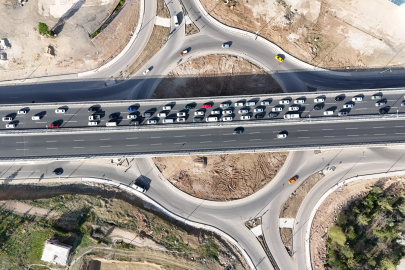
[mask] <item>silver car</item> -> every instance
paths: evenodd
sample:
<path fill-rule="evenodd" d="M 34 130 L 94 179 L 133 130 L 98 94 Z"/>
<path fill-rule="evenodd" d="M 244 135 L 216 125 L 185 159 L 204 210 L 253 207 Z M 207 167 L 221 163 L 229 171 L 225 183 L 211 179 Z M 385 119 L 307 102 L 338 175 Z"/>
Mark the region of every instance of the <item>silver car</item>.
<path fill-rule="evenodd" d="M 237 107 L 242 107 L 246 104 L 243 102 L 236 102 L 235 105 Z"/>
<path fill-rule="evenodd" d="M 251 117 L 246 115 L 245 116 L 241 116 L 241 118 L 239 119 L 244 120 L 250 120 Z"/>
<path fill-rule="evenodd" d="M 193 115 L 197 115 L 195 116 L 200 115 L 204 115 L 204 112 L 202 111 L 197 111 L 193 113 L 195 114 Z"/>
<path fill-rule="evenodd" d="M 343 108 L 352 108 L 355 106 L 352 104 L 345 104 L 344 103 Z"/>
<path fill-rule="evenodd" d="M 228 114 L 232 114 L 232 110 L 224 110 L 222 113 L 222 114 L 227 115 Z"/>
<path fill-rule="evenodd" d="M 228 103 L 224 103 L 220 104 L 221 109 L 222 108 L 226 108 L 230 106 L 230 104 Z"/>
<path fill-rule="evenodd" d="M 277 138 L 281 138 L 282 139 L 287 138 L 288 135 L 284 133 L 279 133 L 277 136 Z"/>
<path fill-rule="evenodd" d="M 291 106 L 290 108 L 289 106 L 289 111 L 297 111 L 301 108 L 298 106 Z"/>
<path fill-rule="evenodd" d="M 221 111 L 218 110 L 215 110 L 211 111 L 211 113 L 212 115 L 216 115 L 221 114 Z"/>
<path fill-rule="evenodd" d="M 382 106 L 386 105 L 386 102 L 384 101 L 379 101 L 375 103 L 375 106 Z"/>
<path fill-rule="evenodd" d="M 263 101 L 262 100 L 261 105 L 264 106 L 270 105 L 270 102 L 268 101 Z"/>
<path fill-rule="evenodd" d="M 57 109 L 56 108 L 55 113 L 60 114 L 61 113 L 65 113 L 65 110 L 63 109 Z"/>
<path fill-rule="evenodd" d="M 288 100 L 281 100 L 280 99 L 279 104 L 288 104 L 291 102 Z"/>
<path fill-rule="evenodd" d="M 11 117 L 4 117 L 3 116 L 2 121 L 11 121 L 14 119 Z"/>
<path fill-rule="evenodd" d="M 264 111 L 263 108 L 256 108 L 255 107 L 254 112 L 263 112 Z"/>
<path fill-rule="evenodd" d="M 239 114 L 243 114 L 248 113 L 248 110 L 246 109 L 242 109 L 238 111 Z"/>
<path fill-rule="evenodd" d="M 305 101 L 302 99 L 297 99 L 293 102 L 296 104 L 303 104 Z"/>
<path fill-rule="evenodd" d="M 177 115 L 179 117 L 185 117 L 186 115 L 186 113 L 184 112 L 178 112 Z"/>
<path fill-rule="evenodd" d="M 229 116 L 227 117 L 223 117 L 223 121 L 232 121 L 233 118 Z"/>
<path fill-rule="evenodd" d="M 273 109 L 272 107 L 272 112 L 279 112 L 283 110 L 283 108 L 281 107 L 274 107 Z"/>
<path fill-rule="evenodd" d="M 157 124 L 157 121 L 155 120 L 149 120 L 148 119 L 147 124 Z"/>

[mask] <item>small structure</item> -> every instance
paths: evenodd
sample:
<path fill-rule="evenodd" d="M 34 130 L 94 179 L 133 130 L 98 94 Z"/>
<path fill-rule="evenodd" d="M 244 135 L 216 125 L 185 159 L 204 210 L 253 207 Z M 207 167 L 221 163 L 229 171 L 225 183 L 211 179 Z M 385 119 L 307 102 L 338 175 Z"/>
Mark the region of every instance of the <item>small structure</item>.
<path fill-rule="evenodd" d="M 61 265 L 66 266 L 72 246 L 66 245 L 58 242 L 54 240 L 46 240 L 41 259 L 43 261 L 60 264 Z"/>
<path fill-rule="evenodd" d="M 7 60 L 7 54 L 5 53 L 0 53 L 0 60 Z"/>

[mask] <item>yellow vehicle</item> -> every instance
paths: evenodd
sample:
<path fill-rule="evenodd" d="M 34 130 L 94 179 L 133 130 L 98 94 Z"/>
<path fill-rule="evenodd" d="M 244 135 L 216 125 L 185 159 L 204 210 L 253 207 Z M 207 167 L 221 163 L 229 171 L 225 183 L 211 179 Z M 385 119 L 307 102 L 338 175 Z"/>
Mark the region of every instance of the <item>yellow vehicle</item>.
<path fill-rule="evenodd" d="M 291 184 L 298 180 L 298 177 L 296 176 L 292 177 L 288 182 L 290 184 Z"/>
<path fill-rule="evenodd" d="M 280 63 L 283 62 L 283 58 L 278 55 L 275 56 L 275 57 Z"/>

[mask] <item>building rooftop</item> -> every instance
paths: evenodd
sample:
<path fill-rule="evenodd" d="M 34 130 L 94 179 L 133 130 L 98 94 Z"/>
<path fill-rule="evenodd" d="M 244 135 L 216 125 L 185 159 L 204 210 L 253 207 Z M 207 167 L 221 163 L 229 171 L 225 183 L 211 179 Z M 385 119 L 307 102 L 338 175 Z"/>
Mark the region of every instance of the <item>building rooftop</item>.
<path fill-rule="evenodd" d="M 71 248 L 73 248 L 71 246 L 60 243 L 54 240 L 46 240 L 42 255 L 41 260 L 48 262 L 55 263 L 65 266 L 66 266 Z"/>

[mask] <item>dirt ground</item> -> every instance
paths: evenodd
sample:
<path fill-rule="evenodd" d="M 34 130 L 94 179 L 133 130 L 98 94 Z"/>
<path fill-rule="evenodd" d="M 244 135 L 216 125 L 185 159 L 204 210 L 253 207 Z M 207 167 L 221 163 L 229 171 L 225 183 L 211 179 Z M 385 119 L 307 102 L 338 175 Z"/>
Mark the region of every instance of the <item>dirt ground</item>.
<path fill-rule="evenodd" d="M 233 200 L 246 197 L 254 193 L 259 190 L 272 180 L 284 163 L 288 155 L 287 151 L 278 153 L 244 154 L 205 156 L 194 156 L 155 158 L 153 159 L 158 168 L 167 179 L 174 185 L 181 190 L 193 196 L 204 199 L 211 200 Z"/>
<path fill-rule="evenodd" d="M 386 0 L 365 1 L 345 0 L 332 1 L 310 0 L 299 1 L 295 0 L 274 0 L 269 1 L 257 0 L 244 0 L 240 1 L 232 0 L 226 6 L 222 0 L 201 0 L 202 5 L 209 14 L 218 20 L 230 26 L 256 33 L 274 43 L 290 54 L 306 62 L 331 69 L 353 68 L 366 68 L 392 66 L 402 67 L 405 63 L 405 35 L 405 10 Z"/>
<path fill-rule="evenodd" d="M 293 238 L 292 229 L 290 228 L 279 228 L 279 232 L 281 237 L 281 239 L 286 248 L 290 251 L 292 251 L 292 236 Z"/>
<path fill-rule="evenodd" d="M 310 244 L 312 265 L 317 269 L 322 270 L 325 268 L 322 262 L 326 263 L 328 248 L 326 244 L 328 235 L 327 232 L 327 228 L 335 223 L 335 217 L 352 202 L 358 199 L 364 198 L 373 187 L 376 186 L 380 187 L 384 191 L 393 191 L 403 189 L 405 188 L 404 182 L 405 178 L 405 175 L 386 178 L 379 178 L 354 182 L 347 185 L 329 195 L 319 208 L 312 223 Z"/>
<path fill-rule="evenodd" d="M 111 260 L 107 260 L 100 258 L 98 258 L 93 260 L 88 270 L 112 270 L 110 269 L 119 270 L 135 270 L 133 269 L 140 270 L 161 270 L 162 268 L 158 265 L 149 263 L 129 262 L 117 261 Z"/>
<path fill-rule="evenodd" d="M 127 0 L 122 10 L 108 27 L 94 39 L 90 40 L 89 35 L 99 28 L 104 20 L 108 17 L 118 4 L 119 0 L 89 0 L 81 2 L 76 0 L 66 2 L 60 1 L 53 2 L 44 0 L 30 0 L 22 7 L 14 0 L 0 0 L 0 39 L 4 38 L 9 46 L 0 49 L 0 53 L 5 53 L 8 60 L 0 60 L 0 80 L 7 80 L 46 76 L 81 72 L 96 68 L 114 58 L 125 46 L 131 37 L 131 31 L 135 30 L 139 18 L 140 0 Z M 55 38 L 40 35 L 38 31 L 38 22 L 45 23 L 59 35 Z M 62 25 L 55 29 L 56 25 Z"/>
<path fill-rule="evenodd" d="M 304 199 L 313 186 L 322 179 L 324 175 L 320 173 L 315 173 L 301 183 L 299 178 L 296 183 L 293 184 L 300 184 L 298 188 L 294 191 L 287 200 L 282 207 L 280 213 L 279 218 L 295 218 L 301 203 Z"/>
<path fill-rule="evenodd" d="M 234 56 L 220 55 L 207 55 L 186 61 L 174 68 L 158 86 L 152 96 L 152 98 L 175 98 L 196 97 L 240 95 L 278 93 L 282 93 L 282 89 L 274 79 L 260 68 L 247 61 Z"/>

